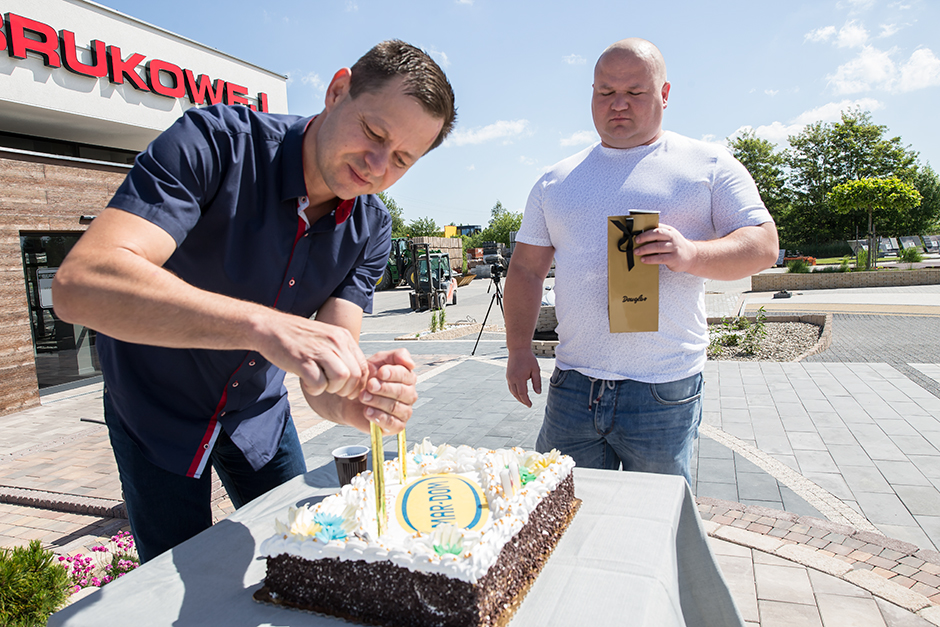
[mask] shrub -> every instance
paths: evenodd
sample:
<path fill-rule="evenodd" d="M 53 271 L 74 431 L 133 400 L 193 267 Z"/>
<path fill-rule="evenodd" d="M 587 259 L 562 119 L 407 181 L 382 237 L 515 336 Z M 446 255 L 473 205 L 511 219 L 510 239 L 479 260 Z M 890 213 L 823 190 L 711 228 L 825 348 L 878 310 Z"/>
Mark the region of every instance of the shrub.
<path fill-rule="evenodd" d="M 739 316 L 731 318 L 722 318 L 720 325 L 712 325 L 709 329 L 709 345 L 707 351 L 709 355 L 713 356 L 722 354 L 724 348 L 736 348 L 745 355 L 753 355 L 759 351 L 761 343 L 767 335 L 765 307 L 761 307 L 756 314 L 753 323 L 744 316 Z"/>
<path fill-rule="evenodd" d="M 867 250 L 859 249 L 856 256 L 856 270 L 863 270 L 867 268 L 868 260 L 868 254 Z"/>
<path fill-rule="evenodd" d="M 790 273 L 806 273 L 810 272 L 810 268 L 808 263 L 806 262 L 804 258 L 797 258 L 787 262 L 787 271 Z"/>
<path fill-rule="evenodd" d="M 912 246 L 903 249 L 900 251 L 899 256 L 900 261 L 907 263 L 916 263 L 923 260 L 923 255 L 917 246 Z"/>
<path fill-rule="evenodd" d="M 9 627 L 32 627 L 36 625 L 45 625 L 48 617 L 62 605 L 68 597 L 70 588 L 69 576 L 64 568 L 54 562 L 54 556 L 50 551 L 44 550 L 38 540 L 32 540 L 28 547 L 16 547 L 11 550 L 0 548 L 0 624 Z"/>
<path fill-rule="evenodd" d="M 839 266 L 827 266 L 819 268 L 813 270 L 814 273 L 818 272 L 823 273 L 841 273 L 850 271 L 850 267 L 847 259 L 843 259 Z"/>

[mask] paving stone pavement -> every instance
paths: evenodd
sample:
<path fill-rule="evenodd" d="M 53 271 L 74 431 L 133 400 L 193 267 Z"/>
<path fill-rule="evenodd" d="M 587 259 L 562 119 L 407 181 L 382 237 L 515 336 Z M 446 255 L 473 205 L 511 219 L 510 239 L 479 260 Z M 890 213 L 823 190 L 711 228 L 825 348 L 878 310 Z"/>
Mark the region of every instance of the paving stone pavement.
<path fill-rule="evenodd" d="M 897 360 L 854 357 L 849 342 L 863 352 L 866 345 L 854 331 L 840 336 L 841 313 L 834 316 L 833 353 L 826 351 L 797 364 L 708 362 L 702 434 L 696 451 L 693 485 L 717 557 L 748 623 L 766 626 L 803 623 L 810 625 L 940 625 L 940 529 L 938 515 L 940 408 L 928 382 L 940 383 L 940 359 L 932 352 L 917 353 L 908 338 L 937 327 L 905 325 L 909 317 L 867 321 L 880 341 L 890 332 L 897 341 L 884 340 L 883 347 L 912 345 L 911 359 L 899 348 Z M 37 538 L 61 553 L 81 551 L 127 525 L 107 507 L 120 504 L 120 490 L 101 418 L 99 385 L 43 396 L 43 406 L 0 419 L 0 545 L 9 546 Z M 492 447 L 534 445 L 544 407 L 544 395 L 535 397 L 531 410 L 514 401 L 505 386 L 506 345 L 500 333 L 483 333 L 472 357 L 476 336 L 443 341 L 398 342 L 394 338 L 426 328 L 429 316 L 409 312 L 405 290 L 377 293 L 375 315 L 365 318 L 361 345 L 366 353 L 406 345 L 418 364 L 420 398 L 408 430 L 409 444 L 428 436 L 432 441 Z M 295 400 L 295 418 L 310 469 L 332 463 L 330 450 L 345 443 L 367 443 L 365 435 L 326 423 Z M 755 304 L 747 282 L 708 282 L 706 304 L 710 316 L 733 315 Z M 482 322 L 492 298 L 487 281 L 476 281 L 460 290 L 460 305 L 447 308 L 448 319 Z M 218 519 L 232 510 L 222 490 L 214 491 L 214 516 Z M 822 293 L 816 302 L 801 301 L 809 313 L 825 307 Z M 543 384 L 552 370 L 554 360 L 542 359 Z M 501 312 L 494 306 L 486 322 L 501 325 Z M 296 380 L 288 379 L 293 399 L 297 397 Z"/>

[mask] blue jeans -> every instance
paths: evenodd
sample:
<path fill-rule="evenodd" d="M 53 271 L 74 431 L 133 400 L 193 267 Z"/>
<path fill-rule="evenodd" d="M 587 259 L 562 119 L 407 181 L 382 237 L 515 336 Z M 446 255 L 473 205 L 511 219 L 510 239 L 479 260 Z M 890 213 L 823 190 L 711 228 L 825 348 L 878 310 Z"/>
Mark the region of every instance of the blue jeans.
<path fill-rule="evenodd" d="M 189 539 L 212 525 L 211 500 L 211 477 L 208 471 L 196 479 L 169 472 L 149 462 L 121 425 L 105 391 L 104 398 L 104 412 L 112 447 L 119 470 L 123 494 L 131 528 L 141 561 L 145 562 Z M 246 458 L 222 429 L 209 458 L 233 503 L 238 508 L 293 477 L 306 472 L 304 456 L 293 421 L 288 419 L 275 457 L 258 471 L 253 470 Z"/>
<path fill-rule="evenodd" d="M 658 384 L 644 383 L 632 380 L 608 381 L 590 378 L 574 370 L 561 370 L 556 368 L 551 378 L 544 419 L 536 445 L 537 451 L 546 452 L 554 448 L 572 457 L 578 466 L 604 469 L 649 472 L 684 476 L 690 482 L 691 457 L 701 418 L 703 376 L 699 374 L 677 381 Z"/>

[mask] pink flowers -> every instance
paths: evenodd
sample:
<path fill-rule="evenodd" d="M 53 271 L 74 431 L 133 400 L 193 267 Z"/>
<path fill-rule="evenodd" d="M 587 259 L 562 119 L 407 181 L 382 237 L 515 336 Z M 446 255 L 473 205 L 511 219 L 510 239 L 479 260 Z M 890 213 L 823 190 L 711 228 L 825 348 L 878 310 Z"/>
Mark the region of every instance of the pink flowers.
<path fill-rule="evenodd" d="M 92 555 L 77 554 L 73 556 L 60 556 L 59 561 L 66 569 L 75 585 L 72 590 L 73 593 L 90 586 L 100 587 L 127 573 L 139 566 L 139 560 L 137 555 L 133 537 L 130 533 L 121 531 L 110 539 L 107 546 L 98 545 L 91 548 Z"/>

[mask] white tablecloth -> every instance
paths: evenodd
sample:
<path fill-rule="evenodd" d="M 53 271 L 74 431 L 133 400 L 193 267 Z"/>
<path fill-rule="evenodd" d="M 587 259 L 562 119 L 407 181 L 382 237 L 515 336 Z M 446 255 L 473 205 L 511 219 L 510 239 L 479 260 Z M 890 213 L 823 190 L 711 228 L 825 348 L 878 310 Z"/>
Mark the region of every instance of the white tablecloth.
<path fill-rule="evenodd" d="M 575 490 L 583 505 L 511 622 L 511 627 L 556 625 L 707 626 L 744 626 L 706 541 L 693 498 L 684 479 L 670 476 L 584 469 L 575 469 Z M 337 619 L 259 604 L 251 598 L 265 576 L 265 560 L 257 553 L 261 542 L 272 534 L 275 516 L 283 520 L 288 506 L 317 501 L 337 490 L 332 463 L 293 480 L 259 498 L 201 534 L 50 617 L 49 626 L 153 625 L 251 627 L 275 625 L 314 626 L 347 624 Z"/>

